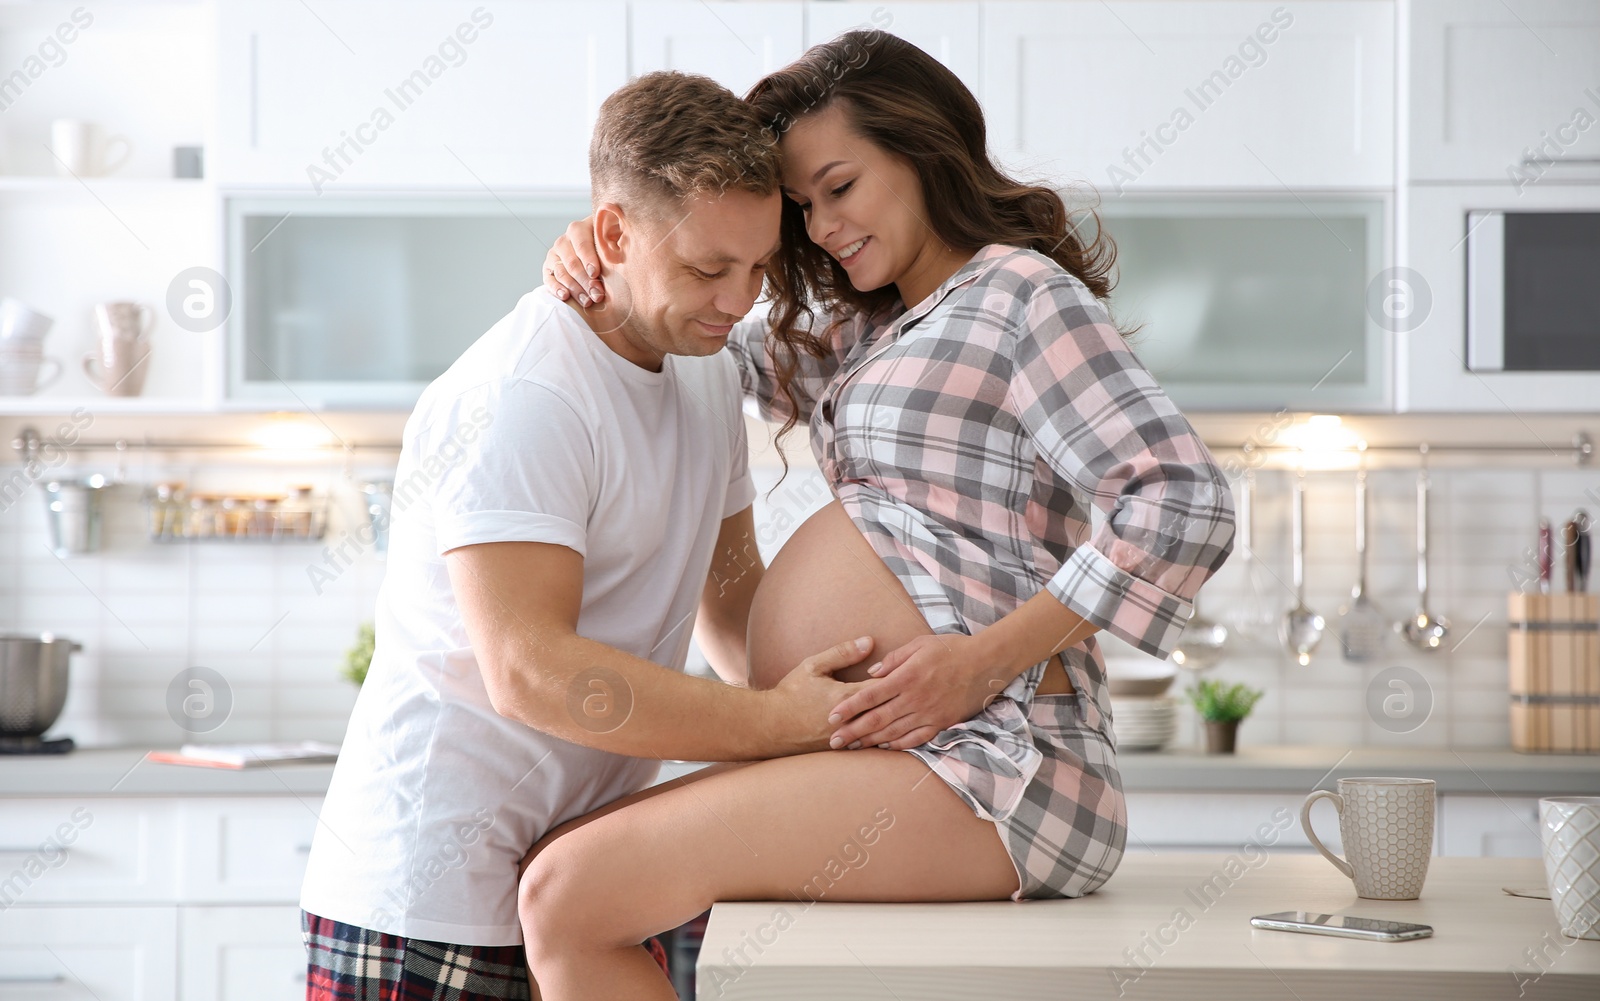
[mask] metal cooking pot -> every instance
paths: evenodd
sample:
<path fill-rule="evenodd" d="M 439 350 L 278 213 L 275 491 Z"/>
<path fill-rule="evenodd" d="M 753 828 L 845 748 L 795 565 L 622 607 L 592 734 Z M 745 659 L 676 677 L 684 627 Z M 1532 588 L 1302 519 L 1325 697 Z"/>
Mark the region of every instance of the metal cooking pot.
<path fill-rule="evenodd" d="M 32 635 L 0 633 L 0 736 L 29 737 L 42 735 L 58 719 L 67 695 L 69 662 L 71 654 L 83 650 L 82 644 L 47 633 Z"/>

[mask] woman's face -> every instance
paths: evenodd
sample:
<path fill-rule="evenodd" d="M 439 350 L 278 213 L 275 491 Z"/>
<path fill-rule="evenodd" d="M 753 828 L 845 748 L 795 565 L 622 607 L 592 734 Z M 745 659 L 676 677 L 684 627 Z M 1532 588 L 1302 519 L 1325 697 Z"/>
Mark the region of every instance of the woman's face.
<path fill-rule="evenodd" d="M 938 243 L 925 221 L 924 198 L 919 178 L 910 165 L 880 148 L 854 130 L 841 103 L 836 103 L 799 119 L 782 137 L 783 193 L 803 209 L 809 237 L 843 265 L 855 290 L 871 291 L 902 280 Z"/>

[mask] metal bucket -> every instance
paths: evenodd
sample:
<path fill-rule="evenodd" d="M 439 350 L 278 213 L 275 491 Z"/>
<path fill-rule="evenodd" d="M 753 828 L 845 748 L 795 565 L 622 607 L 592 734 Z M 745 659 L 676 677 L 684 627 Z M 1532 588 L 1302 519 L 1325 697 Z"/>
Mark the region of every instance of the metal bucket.
<path fill-rule="evenodd" d="M 34 635 L 0 633 L 0 736 L 29 737 L 41 735 L 53 725 L 61 712 L 67 695 L 70 654 L 83 650 L 81 644 L 49 633 Z"/>
<path fill-rule="evenodd" d="M 105 477 L 97 474 L 78 481 L 51 481 L 45 485 L 46 516 L 51 550 L 60 558 L 99 550 L 101 529 L 101 496 L 107 485 Z"/>

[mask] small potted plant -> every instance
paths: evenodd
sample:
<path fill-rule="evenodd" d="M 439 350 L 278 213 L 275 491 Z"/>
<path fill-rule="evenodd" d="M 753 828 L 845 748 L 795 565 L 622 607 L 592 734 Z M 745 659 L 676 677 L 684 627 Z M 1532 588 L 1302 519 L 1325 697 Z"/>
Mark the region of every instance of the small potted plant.
<path fill-rule="evenodd" d="M 1205 724 L 1207 754 L 1234 754 L 1239 723 L 1248 716 L 1256 703 L 1265 694 L 1240 683 L 1228 685 L 1216 680 L 1201 680 L 1187 690 L 1188 698 L 1198 711 Z"/>
<path fill-rule="evenodd" d="M 359 627 L 357 643 L 346 652 L 346 659 L 341 672 L 344 678 L 359 687 L 363 684 L 369 668 L 375 645 L 375 632 L 373 623 L 364 623 Z"/>

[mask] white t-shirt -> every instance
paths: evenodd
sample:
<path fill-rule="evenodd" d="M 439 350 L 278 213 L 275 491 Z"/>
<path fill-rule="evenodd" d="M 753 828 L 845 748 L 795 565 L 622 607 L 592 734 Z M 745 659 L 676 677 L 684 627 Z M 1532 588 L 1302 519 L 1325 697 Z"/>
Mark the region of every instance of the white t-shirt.
<path fill-rule="evenodd" d="M 505 718 L 493 710 L 454 597 L 443 555 L 452 548 L 479 543 L 529 541 L 566 545 L 585 556 L 579 634 L 681 671 L 721 522 L 753 502 L 738 376 L 728 352 L 702 358 L 667 356 L 661 372 L 648 372 L 613 353 L 568 306 L 541 289 L 530 293 L 425 391 L 407 424 L 396 476 L 386 574 L 377 600 L 375 654 L 352 716 L 311 849 L 300 905 L 312 914 L 390 934 L 465 945 L 513 945 L 522 942 L 516 908 L 516 865 L 531 845 L 552 827 L 650 784 L 660 763 L 586 748 Z"/>

